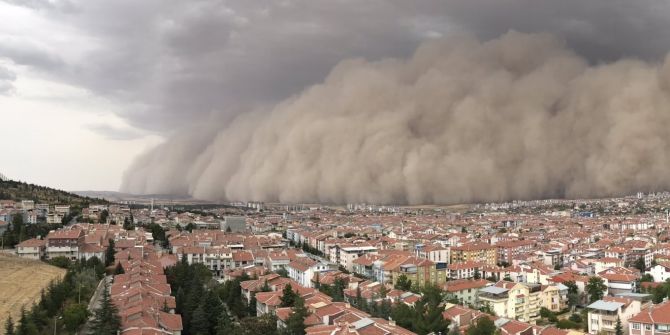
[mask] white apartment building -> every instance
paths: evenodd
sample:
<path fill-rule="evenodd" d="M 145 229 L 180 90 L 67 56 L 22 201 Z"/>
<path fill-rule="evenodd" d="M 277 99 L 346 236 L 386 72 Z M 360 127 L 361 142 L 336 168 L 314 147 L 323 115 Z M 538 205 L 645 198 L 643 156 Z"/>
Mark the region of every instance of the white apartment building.
<path fill-rule="evenodd" d="M 627 335 L 629 330 L 628 323 L 629 319 L 641 311 L 642 305 L 640 301 L 625 298 L 611 297 L 608 296 L 587 306 L 588 310 L 588 322 L 589 334 L 615 335 L 615 329 L 618 318 L 621 321 L 624 332 Z"/>
<path fill-rule="evenodd" d="M 345 268 L 349 271 L 353 271 L 354 261 L 360 257 L 366 254 L 377 254 L 378 249 L 376 247 L 368 245 L 351 245 L 341 246 L 337 245 L 330 248 L 330 260 L 340 265 Z"/>

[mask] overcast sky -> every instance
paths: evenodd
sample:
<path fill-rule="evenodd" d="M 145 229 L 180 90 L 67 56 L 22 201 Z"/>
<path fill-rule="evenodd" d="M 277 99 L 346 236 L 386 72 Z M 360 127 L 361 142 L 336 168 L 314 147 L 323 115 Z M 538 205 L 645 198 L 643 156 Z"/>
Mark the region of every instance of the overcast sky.
<path fill-rule="evenodd" d="M 337 63 L 348 58 L 378 59 L 410 56 L 421 42 L 451 34 L 472 34 L 483 39 L 495 38 L 511 29 L 527 32 L 549 32 L 565 39 L 569 46 L 594 64 L 630 56 L 658 62 L 670 48 L 670 6 L 663 0 L 441 0 L 369 0 L 223 1 L 209 0 L 187 1 L 165 0 L 8 0 L 0 1 L 0 140 L 4 143 L 0 163 L 0 172 L 12 178 L 72 190 L 117 190 L 124 171 L 137 156 L 190 127 L 207 122 L 225 123 L 236 115 L 274 104 L 323 79 Z"/>

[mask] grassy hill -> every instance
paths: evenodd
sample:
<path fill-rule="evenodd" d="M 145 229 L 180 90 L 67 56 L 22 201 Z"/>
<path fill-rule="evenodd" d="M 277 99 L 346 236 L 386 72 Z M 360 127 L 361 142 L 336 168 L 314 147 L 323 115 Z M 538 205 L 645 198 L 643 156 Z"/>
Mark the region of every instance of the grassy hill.
<path fill-rule="evenodd" d="M 37 203 L 60 204 L 68 204 L 75 207 L 84 208 L 91 204 L 108 204 L 107 200 L 81 196 L 73 193 L 42 186 L 9 180 L 0 180 L 0 200 L 13 200 L 17 201 L 24 200 L 33 200 Z"/>

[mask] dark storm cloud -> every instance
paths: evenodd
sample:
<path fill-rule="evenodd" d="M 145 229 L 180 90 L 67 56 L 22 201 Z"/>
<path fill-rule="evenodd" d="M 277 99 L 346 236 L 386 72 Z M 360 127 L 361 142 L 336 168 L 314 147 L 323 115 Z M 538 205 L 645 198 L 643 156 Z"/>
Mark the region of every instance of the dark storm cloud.
<path fill-rule="evenodd" d="M 157 0 L 17 1 L 7 2 L 34 9 L 48 19 L 72 26 L 87 37 L 88 52 L 76 62 L 63 63 L 57 51 L 0 42 L 0 53 L 4 52 L 16 62 L 47 70 L 56 77 L 128 104 L 122 115 L 136 127 L 172 132 L 189 123 L 207 120 L 211 117 L 223 121 L 255 107 L 271 105 L 319 81 L 342 59 L 357 57 L 373 60 L 388 57 L 407 57 L 426 37 L 444 35 L 454 31 L 474 33 L 481 39 L 495 38 L 511 29 L 523 32 L 549 32 L 565 39 L 572 48 L 592 62 L 607 61 L 627 56 L 658 60 L 670 46 L 670 4 L 659 0 L 622 1 L 618 0 L 488 0 L 356 1 L 352 0 L 322 1 L 301 0 L 291 1 L 204 0 L 196 1 Z"/>
<path fill-rule="evenodd" d="M 616 60 L 625 57 L 634 57 L 657 61 L 670 50 L 670 2 L 662 0 L 559 0 L 449 0 L 445 2 L 449 15 L 449 19 L 467 31 L 477 34 L 480 38 L 489 39 L 497 37 L 502 33 L 511 29 L 523 32 L 549 32 L 565 38 L 572 48 L 593 62 Z"/>
<path fill-rule="evenodd" d="M 76 1 L 70 11 L 39 9 L 44 16 L 73 26 L 89 37 L 94 46 L 80 62 L 70 63 L 58 70 L 48 69 L 54 76 L 132 105 L 123 114 L 134 126 L 169 131 L 179 128 L 186 122 L 198 121 L 212 117 L 223 120 L 254 107 L 272 104 L 321 79 L 338 62 L 351 56 L 374 59 L 409 55 L 425 36 L 427 30 L 421 25 L 428 25 L 435 29 L 444 29 L 444 16 L 422 17 L 421 8 L 415 9 L 400 2 L 370 1 L 197 1 L 193 2 L 171 1 Z"/>
<path fill-rule="evenodd" d="M 218 159 L 214 147 L 222 150 L 220 156 L 235 159 L 238 148 L 260 143 L 270 146 L 267 151 L 251 149 L 255 158 L 262 152 L 276 159 L 283 151 L 270 145 L 281 139 L 283 132 L 255 141 L 247 137 L 249 133 L 265 135 L 271 126 L 262 121 L 299 98 L 310 94 L 323 81 L 356 87 L 356 80 L 330 78 L 346 72 L 332 69 L 343 60 L 355 58 L 375 69 L 377 61 L 399 62 L 412 56 L 418 46 L 430 38 L 460 33 L 476 35 L 480 44 L 497 38 L 511 30 L 529 33 L 548 32 L 575 54 L 575 61 L 590 64 L 605 63 L 631 57 L 659 64 L 670 46 L 670 3 L 659 0 L 454 0 L 386 1 L 332 0 L 261 1 L 91 0 L 72 1 L 28 2 L 27 6 L 46 18 L 71 26 L 83 35 L 87 44 L 83 56 L 76 60 L 62 61 L 58 51 L 50 51 L 53 62 L 33 60 L 24 64 L 43 70 L 53 77 L 122 103 L 127 107 L 120 114 L 134 127 L 155 130 L 170 137 L 166 143 L 140 159 L 128 174 L 125 186 L 136 191 L 195 192 L 210 197 L 233 196 L 262 199 L 276 198 L 278 184 L 255 184 L 254 171 L 240 171 Z M 323 194 L 311 190 L 291 193 L 290 199 L 305 199 L 317 193 L 320 199 L 340 200 L 355 199 L 381 199 L 373 193 L 344 194 L 340 193 Z M 547 175 L 548 192 L 500 191 L 499 197 L 561 194 L 555 188 L 564 187 L 551 175 Z M 385 185 L 396 194 L 392 198 L 412 201 L 451 199 L 443 194 L 433 197 L 420 194 L 411 199 L 398 190 L 403 184 Z M 235 182 L 225 191 L 203 188 L 203 184 L 216 181 L 221 175 L 214 172 L 228 173 Z M 331 103 L 327 99 L 316 105 L 310 98 L 310 108 L 322 109 Z M 205 178 L 184 175 L 205 171 L 212 174 Z M 523 55 L 525 60 L 543 62 L 547 59 Z M 472 190 L 472 199 L 483 199 L 479 190 Z M 340 108 L 358 109 L 340 100 Z M 324 179 L 316 182 L 331 186 L 334 180 Z M 358 97 L 354 100 L 362 107 L 369 103 Z M 285 112 L 276 113 L 275 119 L 284 120 Z M 323 178 L 329 178 L 323 170 L 314 170 Z M 221 146 L 221 142 L 235 143 L 237 147 Z M 533 50 L 525 44 L 518 43 L 522 50 Z M 329 87 L 329 92 L 338 92 L 339 87 Z M 465 45 L 472 53 L 478 48 Z M 403 75 L 395 78 L 402 85 Z M 246 169 L 258 168 L 251 164 Z"/>

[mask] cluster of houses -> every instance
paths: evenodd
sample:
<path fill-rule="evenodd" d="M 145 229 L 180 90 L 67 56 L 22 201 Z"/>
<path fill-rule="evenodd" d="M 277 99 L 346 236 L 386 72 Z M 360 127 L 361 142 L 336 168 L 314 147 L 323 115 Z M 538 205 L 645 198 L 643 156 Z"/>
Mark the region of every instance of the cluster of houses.
<path fill-rule="evenodd" d="M 144 245 L 144 248 L 136 248 L 119 251 L 116 256 L 125 273 L 113 276 L 113 283 L 110 288 L 111 299 L 118 309 L 121 322 L 120 327 L 120 334 L 129 335 L 155 334 L 168 335 L 180 335 L 183 329 L 181 316 L 175 313 L 176 304 L 175 297 L 171 295 L 171 288 L 164 273 L 164 267 L 174 264 L 177 260 L 173 257 L 160 257 L 152 250 L 151 245 Z"/>
<path fill-rule="evenodd" d="M 76 223 L 42 237 L 25 241 L 18 245 L 17 252 L 21 257 L 47 259 L 63 256 L 73 259 L 96 257 L 104 260 L 104 252 L 111 238 L 118 252 L 131 254 L 130 260 L 121 263 L 127 273 L 135 272 L 132 282 L 136 290 L 150 290 L 157 298 L 145 304 L 171 303 L 169 287 L 162 286 L 162 267 L 178 259 L 204 264 L 219 281 L 231 280 L 245 273 L 257 279 L 242 283 L 243 292 L 248 299 L 255 295 L 259 315 L 270 313 L 277 315 L 281 327 L 290 314 L 290 310 L 278 306 L 283 287 L 290 285 L 304 298 L 310 312 L 308 334 L 333 334 L 344 330 L 361 334 L 410 334 L 390 320 L 377 319 L 351 306 L 352 299 L 412 305 L 420 299 L 416 289 L 428 284 L 437 285 L 446 292 L 444 317 L 462 331 L 482 317 L 491 317 L 502 333 L 530 335 L 573 335 L 581 332 L 538 325 L 541 309 L 559 313 L 568 310 L 568 288 L 564 283 L 573 282 L 577 285 L 579 304 L 588 310 L 587 333 L 614 335 L 617 319 L 622 322 L 625 333 L 632 335 L 667 333 L 667 303 L 651 304 L 649 294 L 640 293 L 640 279 L 647 273 L 657 284 L 670 278 L 670 241 L 667 217 L 649 214 L 621 217 L 486 214 L 470 215 L 446 214 L 428 210 L 364 212 L 340 211 L 321 207 L 277 209 L 267 207 L 245 216 L 199 215 L 158 210 L 129 210 L 111 205 L 105 208 L 92 206 L 84 213 L 90 217 L 106 210 L 109 216 L 106 224 Z M 119 225 L 108 224 L 129 216 L 139 225 L 147 218 L 165 228 L 170 248 L 154 252 L 152 235 L 141 228 L 126 231 Z M 170 311 L 146 309 L 141 314 L 129 316 L 123 320 L 157 320 L 158 327 L 175 334 Z M 317 289 L 322 285 L 332 285 L 338 278 L 346 283 L 344 302 L 335 302 Z M 606 288 L 603 300 L 587 302 L 586 286 L 591 277 L 600 277 Z M 400 279 L 411 284 L 412 291 L 397 289 Z M 157 327 L 147 321 L 141 327 Z M 145 282 L 147 275 L 157 287 Z M 259 290 L 267 283 L 269 292 Z M 183 230 L 189 223 L 193 231 Z M 485 307 L 489 314 L 479 311 Z"/>

